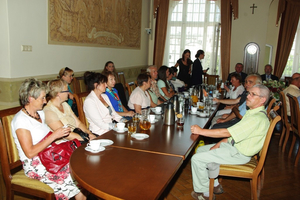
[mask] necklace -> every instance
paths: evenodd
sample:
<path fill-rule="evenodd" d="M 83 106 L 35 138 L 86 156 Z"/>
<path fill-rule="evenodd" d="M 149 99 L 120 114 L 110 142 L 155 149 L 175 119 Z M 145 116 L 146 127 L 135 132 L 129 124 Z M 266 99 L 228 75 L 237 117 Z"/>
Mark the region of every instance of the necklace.
<path fill-rule="evenodd" d="M 29 113 L 26 109 L 25 106 L 23 107 L 26 113 L 32 118 L 38 120 L 40 120 L 40 116 L 37 112 L 35 113 L 39 116 L 37 117 L 35 117 L 30 114 Z"/>

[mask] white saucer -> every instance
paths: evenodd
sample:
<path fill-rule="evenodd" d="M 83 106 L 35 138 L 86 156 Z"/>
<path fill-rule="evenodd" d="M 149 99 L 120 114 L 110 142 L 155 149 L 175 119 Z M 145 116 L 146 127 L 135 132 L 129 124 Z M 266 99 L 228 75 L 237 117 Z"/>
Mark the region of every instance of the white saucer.
<path fill-rule="evenodd" d="M 86 149 L 85 150 L 93 153 L 97 153 L 105 150 L 105 147 L 101 146 L 100 145 L 98 150 L 93 150 L 88 146 L 84 148 Z"/>
<path fill-rule="evenodd" d="M 101 140 L 100 145 L 104 147 L 107 146 L 112 145 L 114 142 L 112 140 L 106 139 L 99 139 L 100 142 Z"/>
<path fill-rule="evenodd" d="M 155 114 L 162 114 L 162 111 L 158 112 L 156 112 L 154 111 Z"/>
<path fill-rule="evenodd" d="M 155 121 L 150 121 L 151 124 L 158 122 L 158 119 L 153 120 Z"/>
<path fill-rule="evenodd" d="M 198 111 L 194 112 L 190 112 L 190 114 L 198 114 Z"/>
<path fill-rule="evenodd" d="M 138 140 L 141 140 L 149 138 L 149 135 L 142 133 L 137 133 L 133 134 L 130 136 Z"/>
<path fill-rule="evenodd" d="M 199 111 L 198 115 L 199 117 L 206 118 L 208 117 L 208 114 L 207 113 L 203 114 L 205 113 L 200 113 Z"/>
<path fill-rule="evenodd" d="M 119 130 L 118 128 L 114 128 L 113 130 L 119 133 L 122 133 L 128 131 L 128 128 L 124 128 L 123 130 Z"/>

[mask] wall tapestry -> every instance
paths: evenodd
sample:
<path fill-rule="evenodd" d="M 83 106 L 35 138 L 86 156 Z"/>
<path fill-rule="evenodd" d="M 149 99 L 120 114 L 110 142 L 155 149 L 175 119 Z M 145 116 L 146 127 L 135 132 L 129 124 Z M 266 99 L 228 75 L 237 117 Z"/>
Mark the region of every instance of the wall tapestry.
<path fill-rule="evenodd" d="M 49 44 L 73 45 L 88 46 L 102 46 L 120 48 L 132 48 L 139 49 L 141 41 L 141 16 L 142 0 L 49 0 L 48 11 L 49 36 L 48 39 Z"/>

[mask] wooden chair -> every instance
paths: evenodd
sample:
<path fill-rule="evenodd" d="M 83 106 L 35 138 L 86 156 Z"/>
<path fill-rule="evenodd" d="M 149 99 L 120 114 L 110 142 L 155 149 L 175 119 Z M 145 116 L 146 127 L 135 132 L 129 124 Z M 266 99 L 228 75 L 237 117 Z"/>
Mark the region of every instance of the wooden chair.
<path fill-rule="evenodd" d="M 77 105 L 78 113 L 79 116 L 78 117 L 81 122 L 86 125 L 87 128 L 89 128 L 89 124 L 85 116 L 85 114 L 83 110 L 83 104 L 86 97 L 88 96 L 89 92 L 81 92 L 83 93 L 75 94 L 74 92 L 74 97 Z"/>
<path fill-rule="evenodd" d="M 84 77 L 82 76 L 80 77 L 74 77 L 73 81 L 72 82 L 70 87 L 72 88 L 73 86 L 73 92 L 77 94 L 79 93 L 86 92 L 87 92 L 87 87 L 84 81 Z"/>
<path fill-rule="evenodd" d="M 298 129 L 298 127 L 300 124 L 300 115 L 299 104 L 297 98 L 288 93 L 287 96 L 289 98 L 291 114 L 291 125 L 293 133 L 293 137 L 288 157 L 291 158 L 292 152 L 294 148 L 297 137 L 300 138 L 300 133 Z M 298 150 L 294 165 L 297 166 L 298 164 L 299 159 L 300 155 L 300 148 L 298 148 Z"/>
<path fill-rule="evenodd" d="M 219 75 L 214 75 L 204 74 L 204 77 L 203 82 L 204 82 L 206 78 L 206 82 L 205 83 L 209 85 L 216 85 L 216 84 L 219 79 Z"/>
<path fill-rule="evenodd" d="M 220 165 L 220 169 L 219 176 L 225 176 L 243 178 L 250 179 L 251 193 L 251 199 L 257 200 L 259 197 L 261 187 L 262 189 L 263 181 L 263 177 L 261 180 L 261 173 L 263 172 L 263 168 L 268 148 L 273 131 L 276 124 L 280 119 L 280 117 L 276 112 L 272 110 L 270 113 L 270 126 L 268 130 L 262 150 L 259 152 L 259 156 L 253 156 L 251 160 L 247 163 L 243 165 Z M 214 179 L 215 178 L 210 178 L 209 194 L 210 192 L 209 199 L 211 200 L 213 199 Z"/>
<path fill-rule="evenodd" d="M 282 91 L 278 94 L 280 94 L 280 100 L 282 104 L 281 109 L 281 117 L 283 124 L 282 132 L 281 135 L 279 143 L 279 146 L 282 146 L 282 152 L 285 152 L 286 145 L 289 138 L 290 133 L 291 129 L 291 124 L 288 119 L 287 114 L 286 98 L 285 94 Z M 283 147 L 282 145 L 283 142 Z M 284 143 L 283 141 L 284 139 Z"/>
<path fill-rule="evenodd" d="M 128 82 L 130 83 L 126 83 L 126 88 L 128 92 L 129 97 L 130 96 L 133 90 L 137 87 L 135 82 Z"/>
<path fill-rule="evenodd" d="M 2 172 L 4 180 L 6 187 L 6 199 L 14 199 L 14 193 L 17 192 L 49 200 L 55 198 L 53 189 L 49 186 L 38 180 L 29 178 L 25 174 L 22 168 L 22 164 L 19 158 L 19 154 L 14 141 L 11 130 L 11 122 L 15 114 L 23 108 L 21 107 L 16 107 L 0 111 L 0 119 L 1 117 L 0 126 L 0 156 L 1 160 Z"/>
<path fill-rule="evenodd" d="M 124 88 L 125 91 L 126 89 L 126 82 L 124 72 L 118 72 L 118 79 L 120 84 L 121 82 Z"/>

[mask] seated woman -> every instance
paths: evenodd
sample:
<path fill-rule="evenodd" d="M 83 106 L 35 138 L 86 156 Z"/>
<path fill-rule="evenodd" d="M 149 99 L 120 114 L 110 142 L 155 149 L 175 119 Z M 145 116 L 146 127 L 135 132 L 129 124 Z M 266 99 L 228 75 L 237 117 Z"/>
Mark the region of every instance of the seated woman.
<path fill-rule="evenodd" d="M 70 126 L 72 132 L 64 139 L 72 140 L 76 138 L 83 143 L 84 139 L 78 134 L 72 131 L 76 128 L 80 128 L 83 132 L 88 134 L 90 140 L 96 138 L 91 132 L 77 117 L 66 102 L 69 93 L 68 86 L 67 82 L 59 79 L 57 80 L 53 80 L 48 82 L 48 88 L 49 92 L 50 100 L 44 108 L 45 117 L 45 121 L 48 126 L 54 131 L 63 126 L 66 125 Z"/>
<path fill-rule="evenodd" d="M 158 79 L 159 79 L 157 83 L 159 90 L 160 94 L 166 99 L 168 100 L 169 99 L 175 94 L 174 90 L 171 88 L 168 82 L 170 78 L 169 68 L 166 66 L 161 66 L 158 71 Z"/>
<path fill-rule="evenodd" d="M 156 105 L 151 101 L 149 93 L 146 91 L 150 88 L 151 82 L 150 78 L 151 79 L 150 75 L 146 74 L 139 74 L 137 78 L 137 83 L 138 87 L 135 88 L 129 97 L 128 106 L 131 110 L 133 110 L 137 113 L 141 114 L 141 110 L 147 108 L 151 107 L 155 107 Z M 152 102 L 152 106 L 151 104 Z"/>
<path fill-rule="evenodd" d="M 74 101 L 74 98 L 73 93 L 69 85 L 70 85 L 74 77 L 74 75 L 73 70 L 67 67 L 64 68 L 63 68 L 59 71 L 59 75 L 58 78 L 67 82 L 68 83 L 68 87 L 69 93 L 67 102 L 72 109 L 76 116 L 78 116 L 78 112 L 77 107 Z"/>
<path fill-rule="evenodd" d="M 135 114 L 134 113 L 133 111 L 129 111 L 123 106 L 121 101 L 119 97 L 118 91 L 114 88 L 113 88 L 115 85 L 116 84 L 115 75 L 114 73 L 109 71 L 104 74 L 107 78 L 107 87 L 105 93 L 108 97 L 113 107 L 117 113 L 121 116 L 126 117 L 126 116 L 131 117 Z"/>
<path fill-rule="evenodd" d="M 185 83 L 182 81 L 178 79 L 177 80 L 177 75 L 178 69 L 175 67 L 171 67 L 173 75 L 172 79 L 170 79 L 170 82 L 174 85 L 175 89 L 175 92 L 179 92 L 178 89 L 179 88 L 181 88 L 185 86 Z"/>
<path fill-rule="evenodd" d="M 114 73 L 116 78 L 116 82 L 119 83 L 119 80 L 117 75 L 118 75 L 113 62 L 112 61 L 108 61 L 107 63 L 106 61 L 103 71 L 100 73 L 105 75 L 107 72 L 112 72 Z"/>
<path fill-rule="evenodd" d="M 85 115 L 89 123 L 91 131 L 97 135 L 101 135 L 114 128 L 115 126 L 115 122 L 123 121 L 121 115 L 117 114 L 112 105 L 108 97 L 105 93 L 107 85 L 107 77 L 99 73 L 91 72 L 85 72 L 84 76 L 84 80 L 90 93 L 85 99 L 83 107 Z"/>
<path fill-rule="evenodd" d="M 227 92 L 226 97 L 232 99 L 236 99 L 239 95 L 243 93 L 244 89 L 245 90 L 243 85 L 242 84 L 242 79 L 241 75 L 237 73 L 233 73 L 231 76 L 231 79 L 232 87 L 230 90 L 226 85 L 225 88 Z"/>
<path fill-rule="evenodd" d="M 20 101 L 23 107 L 15 116 L 12 121 L 12 132 L 18 151 L 20 159 L 22 162 L 25 175 L 31 178 L 37 179 L 53 188 L 56 199 L 69 199 L 73 197 L 76 199 L 86 199 L 86 198 L 76 185 L 71 177 L 68 164 L 59 171 L 59 175 L 49 173 L 41 162 L 37 154 L 46 148 L 54 141 L 61 138 L 68 137 L 71 130 L 70 128 L 59 128 L 48 137 L 42 141 L 41 140 L 47 135 L 50 130 L 45 121 L 45 116 L 42 109 L 44 104 L 46 103 L 46 87 L 42 82 L 35 79 L 26 79 L 21 85 L 19 92 Z"/>

